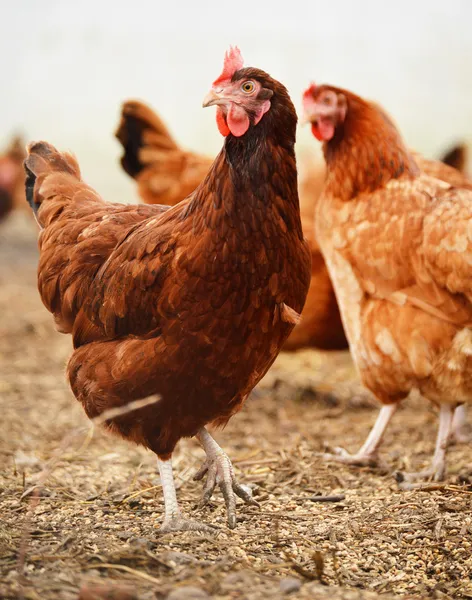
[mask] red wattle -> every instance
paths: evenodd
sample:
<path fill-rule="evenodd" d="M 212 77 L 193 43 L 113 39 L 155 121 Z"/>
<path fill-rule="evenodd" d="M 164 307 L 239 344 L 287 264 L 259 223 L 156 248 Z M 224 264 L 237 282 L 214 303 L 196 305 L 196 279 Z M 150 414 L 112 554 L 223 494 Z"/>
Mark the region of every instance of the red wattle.
<path fill-rule="evenodd" d="M 319 118 L 316 123 L 312 123 L 311 127 L 313 135 L 320 141 L 327 141 L 331 140 L 334 135 L 335 131 L 334 123 L 329 119 Z"/>
<path fill-rule="evenodd" d="M 250 125 L 249 117 L 244 109 L 238 105 L 231 103 L 230 109 L 229 109 L 227 117 L 227 124 L 231 132 L 235 137 L 239 137 L 245 134 L 248 129 Z"/>
<path fill-rule="evenodd" d="M 226 118 L 223 111 L 220 107 L 217 107 L 216 116 L 216 120 L 218 129 L 222 136 L 226 137 L 229 135 L 230 131 L 226 121 Z"/>

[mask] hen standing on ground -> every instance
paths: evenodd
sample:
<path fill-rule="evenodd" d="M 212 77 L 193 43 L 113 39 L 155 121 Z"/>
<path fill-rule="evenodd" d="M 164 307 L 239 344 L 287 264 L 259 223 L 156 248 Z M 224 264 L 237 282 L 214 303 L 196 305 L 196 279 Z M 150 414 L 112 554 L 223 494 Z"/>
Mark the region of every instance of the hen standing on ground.
<path fill-rule="evenodd" d="M 316 210 L 316 232 L 335 288 L 352 354 L 364 383 L 384 405 L 375 426 L 361 450 L 354 456 L 342 455 L 339 460 L 356 464 L 375 463 L 377 450 L 385 429 L 399 402 L 414 388 L 440 407 L 440 425 L 432 467 L 423 472 L 409 475 L 409 479 L 429 477 L 440 480 L 445 472 L 445 458 L 455 407 L 472 400 L 472 289 L 470 285 L 472 198 L 471 189 L 455 187 L 421 172 L 411 152 L 407 149 L 393 123 L 379 108 L 350 92 L 329 86 L 313 86 L 304 95 L 304 107 L 315 136 L 322 141 L 327 167 L 327 180 Z"/>
<path fill-rule="evenodd" d="M 25 166 L 27 174 L 27 195 L 42 229 L 40 236 L 39 290 L 46 307 L 53 313 L 59 330 L 72 334 L 75 349 L 67 370 L 72 389 L 90 418 L 134 400 L 160 395 L 157 403 L 106 421 L 110 430 L 157 453 L 165 504 L 164 532 L 207 527 L 183 518 L 177 503 L 171 463 L 171 455 L 179 438 L 197 436 L 208 457 L 197 477 L 207 476 L 203 498 L 207 501 L 218 483 L 227 504 L 229 527 L 236 526 L 235 494 L 252 503 L 250 495 L 236 482 L 231 462 L 205 429 L 206 424 L 224 425 L 241 407 L 246 397 L 272 364 L 303 308 L 310 275 L 309 251 L 302 235 L 297 189 L 297 174 L 294 150 L 297 116 L 285 87 L 261 70 L 244 67 L 238 50 L 231 50 L 226 56 L 223 70 L 204 102 L 204 106 L 217 105 L 217 124 L 226 141 L 204 181 L 187 199 L 173 207 L 107 204 L 81 180 L 76 160 L 43 142 L 31 144 Z"/>

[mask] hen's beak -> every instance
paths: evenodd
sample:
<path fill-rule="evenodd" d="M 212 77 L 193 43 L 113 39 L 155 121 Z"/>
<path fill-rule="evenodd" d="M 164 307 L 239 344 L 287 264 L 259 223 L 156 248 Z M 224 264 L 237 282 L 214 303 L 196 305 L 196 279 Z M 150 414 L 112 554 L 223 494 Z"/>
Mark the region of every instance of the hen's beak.
<path fill-rule="evenodd" d="M 319 115 L 318 115 L 316 110 L 311 110 L 304 109 L 302 113 L 301 117 L 299 120 L 300 125 L 302 126 L 316 122 Z"/>
<path fill-rule="evenodd" d="M 209 93 L 205 97 L 201 106 L 205 107 L 215 105 L 219 105 L 226 104 L 229 100 L 222 95 L 223 92 L 218 93 L 212 88 Z"/>

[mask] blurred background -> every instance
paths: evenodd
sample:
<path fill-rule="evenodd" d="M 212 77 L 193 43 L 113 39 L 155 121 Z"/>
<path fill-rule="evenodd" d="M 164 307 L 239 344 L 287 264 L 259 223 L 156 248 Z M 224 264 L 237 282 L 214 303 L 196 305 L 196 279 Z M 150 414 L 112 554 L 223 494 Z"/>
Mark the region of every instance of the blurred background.
<path fill-rule="evenodd" d="M 341 85 L 381 103 L 396 118 L 410 146 L 433 157 L 458 140 L 472 142 L 472 35 L 472 2 L 467 0 L 401 0 L 385 3 L 374 0 L 301 1 L 274 0 L 270 2 L 236 1 L 165 2 L 142 0 L 132 2 L 48 0 L 24 0 L 4 6 L 0 27 L 2 90 L 0 117 L 0 143 L 6 144 L 11 134 L 19 131 L 28 139 L 45 138 L 61 148 L 72 150 L 78 157 L 85 179 L 109 200 L 136 200 L 135 184 L 118 168 L 119 145 L 112 135 L 117 125 L 121 101 L 131 97 L 146 100 L 160 113 L 183 146 L 214 155 L 223 143 L 214 123 L 214 111 L 201 109 L 202 98 L 220 71 L 225 50 L 229 44 L 239 44 L 247 65 L 261 67 L 286 84 L 298 109 L 302 91 L 311 80 Z M 317 146 L 308 131 L 299 131 L 299 148 Z"/>

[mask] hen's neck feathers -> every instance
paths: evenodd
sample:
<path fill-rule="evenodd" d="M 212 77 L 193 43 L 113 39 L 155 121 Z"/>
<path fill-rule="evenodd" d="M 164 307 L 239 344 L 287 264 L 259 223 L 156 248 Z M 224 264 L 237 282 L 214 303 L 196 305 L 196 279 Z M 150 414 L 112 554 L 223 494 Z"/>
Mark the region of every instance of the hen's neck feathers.
<path fill-rule="evenodd" d="M 216 158 L 206 178 L 195 192 L 193 208 L 208 213 L 223 207 L 226 216 L 234 221 L 234 226 L 250 222 L 253 227 L 265 228 L 268 221 L 275 222 L 270 217 L 275 211 L 287 229 L 303 237 L 299 209 L 296 162 L 294 149 L 297 119 L 296 112 L 285 88 L 271 79 L 274 92 L 270 109 L 256 126 L 251 125 L 247 133 L 241 137 L 227 136 L 222 150 Z"/>
<path fill-rule="evenodd" d="M 372 192 L 383 187 L 390 181 L 401 177 L 414 179 L 419 173 L 418 166 L 406 147 L 397 129 L 386 113 L 376 106 L 347 91 L 332 88 L 346 96 L 348 103 L 348 109 L 344 123 L 337 127 L 334 137 L 323 146 L 328 171 L 325 188 L 326 192 L 346 201 L 353 199 L 359 194 Z"/>

